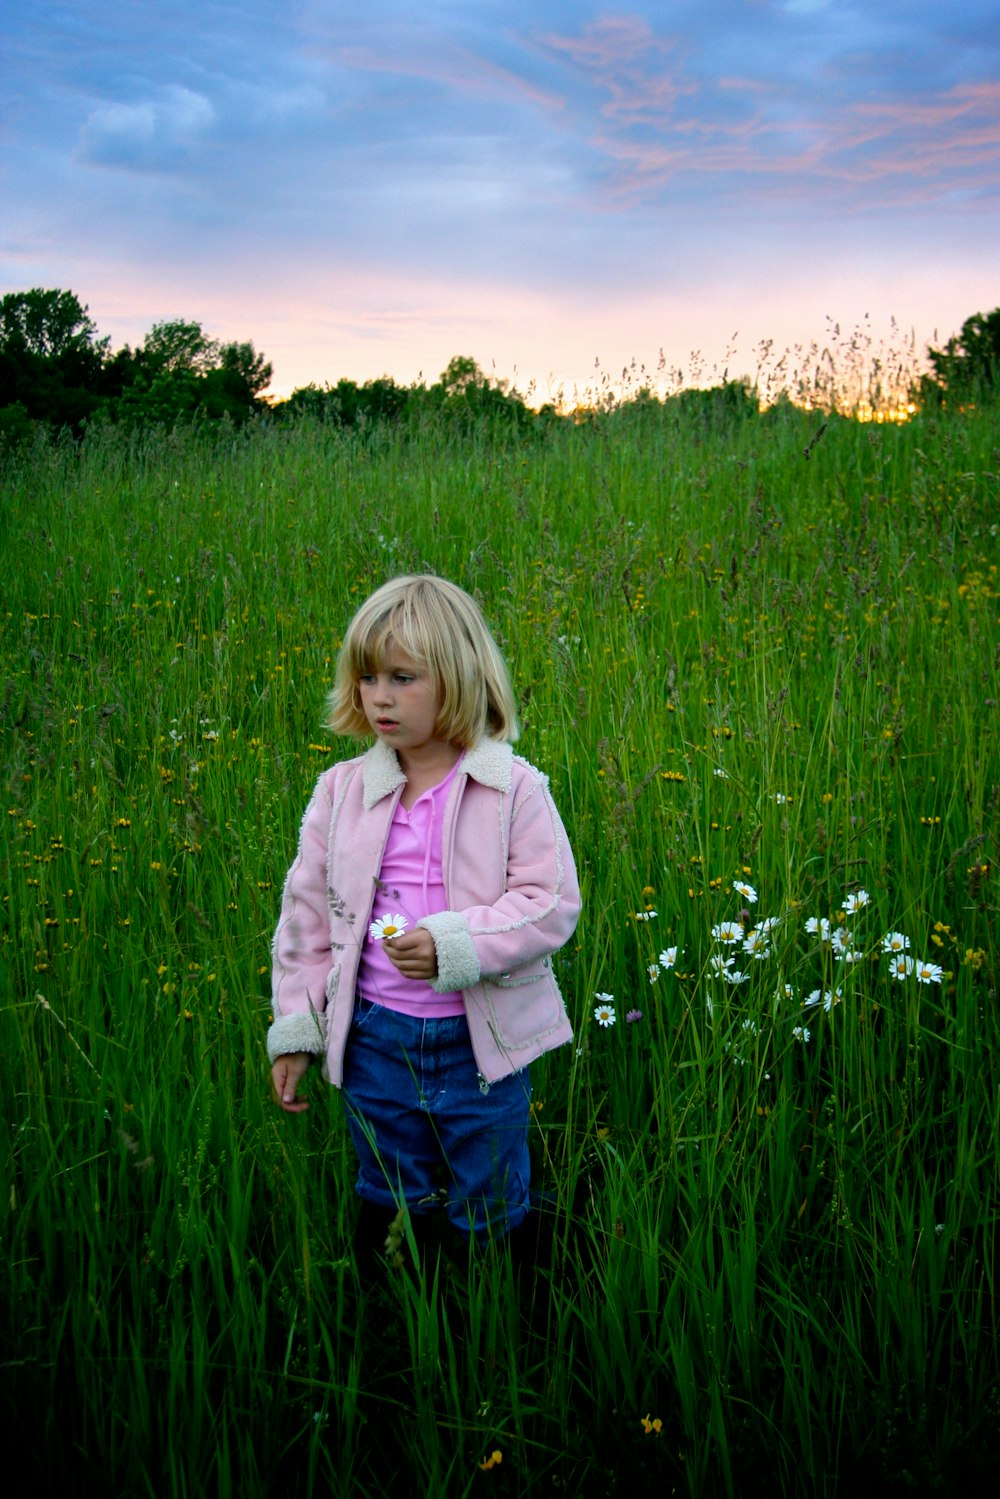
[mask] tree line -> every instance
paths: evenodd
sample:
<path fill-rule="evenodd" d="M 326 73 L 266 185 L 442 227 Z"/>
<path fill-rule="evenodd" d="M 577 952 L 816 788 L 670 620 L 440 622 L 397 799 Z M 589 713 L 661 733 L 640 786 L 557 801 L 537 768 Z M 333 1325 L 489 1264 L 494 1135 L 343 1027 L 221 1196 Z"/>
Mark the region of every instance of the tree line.
<path fill-rule="evenodd" d="M 459 423 L 489 420 L 522 427 L 556 419 L 555 407 L 532 408 L 506 382 L 486 376 L 472 358 L 456 355 L 434 385 L 400 385 L 388 376 L 359 384 L 347 379 L 299 388 L 285 402 L 271 402 L 262 396 L 273 374 L 271 363 L 249 342 L 220 342 L 209 337 L 197 321 L 173 320 L 156 322 L 139 345 L 113 351 L 73 292 L 37 288 L 0 297 L 0 438 L 17 439 L 31 434 L 38 424 L 79 435 L 92 423 L 108 422 L 128 429 L 157 423 L 170 428 L 187 421 L 227 419 L 238 424 L 267 412 L 276 420 L 307 413 L 346 427 L 409 419 L 440 411 Z M 928 349 L 929 370 L 913 394 L 921 404 L 970 405 L 994 399 L 1000 387 L 1000 307 L 989 314 L 974 314 L 941 349 Z M 760 408 L 748 382 L 730 381 L 710 391 L 682 391 L 667 400 L 688 407 L 696 403 L 702 417 L 750 415 Z M 644 389 L 630 403 L 643 408 L 663 403 Z"/>

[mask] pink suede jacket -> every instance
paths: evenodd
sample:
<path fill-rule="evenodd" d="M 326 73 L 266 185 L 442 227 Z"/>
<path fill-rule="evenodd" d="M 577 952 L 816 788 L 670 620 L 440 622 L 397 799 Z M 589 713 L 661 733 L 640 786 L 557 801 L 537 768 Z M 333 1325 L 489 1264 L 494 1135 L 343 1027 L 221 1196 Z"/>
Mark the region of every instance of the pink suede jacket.
<path fill-rule="evenodd" d="M 444 808 L 442 852 L 443 873 L 450 909 L 416 922 L 433 936 L 437 957 L 436 991 L 463 991 L 475 1060 L 486 1083 L 493 1083 L 573 1038 L 570 1023 L 552 970 L 551 955 L 574 933 L 581 901 L 572 854 L 545 777 L 503 742 L 483 739 L 464 756 Z M 268 1034 L 269 1058 L 302 1050 L 325 1056 L 324 1075 L 339 1088 L 354 1001 L 361 944 L 367 937 L 383 850 L 405 778 L 394 751 L 378 741 L 366 754 L 334 766 L 321 776 L 303 819 L 298 854 L 287 876 L 273 948 L 273 1023 Z"/>

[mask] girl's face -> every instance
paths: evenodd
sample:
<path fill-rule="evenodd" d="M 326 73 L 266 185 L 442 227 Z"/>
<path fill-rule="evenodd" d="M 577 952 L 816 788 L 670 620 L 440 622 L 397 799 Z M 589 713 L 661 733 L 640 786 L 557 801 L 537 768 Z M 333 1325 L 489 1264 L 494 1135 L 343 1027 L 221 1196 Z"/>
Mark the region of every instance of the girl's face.
<path fill-rule="evenodd" d="M 396 750 L 404 770 L 408 761 L 434 760 L 442 750 L 453 748 L 436 731 L 443 696 L 434 678 L 390 639 L 381 668 L 362 675 L 358 682 L 363 711 L 370 726 L 377 737 Z"/>

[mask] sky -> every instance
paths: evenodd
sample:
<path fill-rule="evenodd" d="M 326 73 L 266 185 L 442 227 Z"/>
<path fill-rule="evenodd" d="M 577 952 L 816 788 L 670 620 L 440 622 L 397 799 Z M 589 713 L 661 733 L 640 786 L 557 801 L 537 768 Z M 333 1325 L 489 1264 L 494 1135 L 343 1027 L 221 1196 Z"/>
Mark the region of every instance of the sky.
<path fill-rule="evenodd" d="M 342 379 L 435 380 L 454 355 L 468 356 L 533 400 L 581 398 L 594 389 L 713 381 L 812 362 L 823 348 L 889 355 L 949 338 L 972 313 L 1000 306 L 1000 5 L 998 1 L 680 0 L 661 4 L 544 0 L 422 0 L 419 5 L 370 0 L 7 0 L 0 74 L 0 293 L 42 287 L 75 291 L 113 347 L 138 343 L 157 320 L 196 319 L 212 337 L 252 342 L 274 364 L 273 392 Z"/>

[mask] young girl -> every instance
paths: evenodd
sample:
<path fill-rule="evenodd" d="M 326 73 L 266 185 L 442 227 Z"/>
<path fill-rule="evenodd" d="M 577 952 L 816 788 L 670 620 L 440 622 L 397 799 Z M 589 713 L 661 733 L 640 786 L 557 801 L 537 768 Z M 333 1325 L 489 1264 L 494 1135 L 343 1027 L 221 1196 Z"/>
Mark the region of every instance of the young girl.
<path fill-rule="evenodd" d="M 482 1241 L 518 1230 L 529 1210 L 529 1062 L 573 1037 L 550 959 L 576 929 L 580 900 L 572 855 L 545 777 L 511 750 L 519 728 L 505 664 L 476 604 L 461 588 L 435 576 L 410 576 L 389 581 L 362 606 L 348 628 L 337 666 L 329 724 L 340 734 L 375 737 L 367 752 L 322 774 L 304 816 L 297 856 L 288 873 L 273 950 L 273 1022 L 267 1040 L 276 1100 L 289 1113 L 308 1108 L 296 1090 L 313 1057 L 323 1057 L 323 1075 L 344 1094 L 348 1126 L 359 1158 L 360 1238 L 378 1244 L 399 1207 L 416 1219 L 443 1207 L 455 1228 Z"/>

